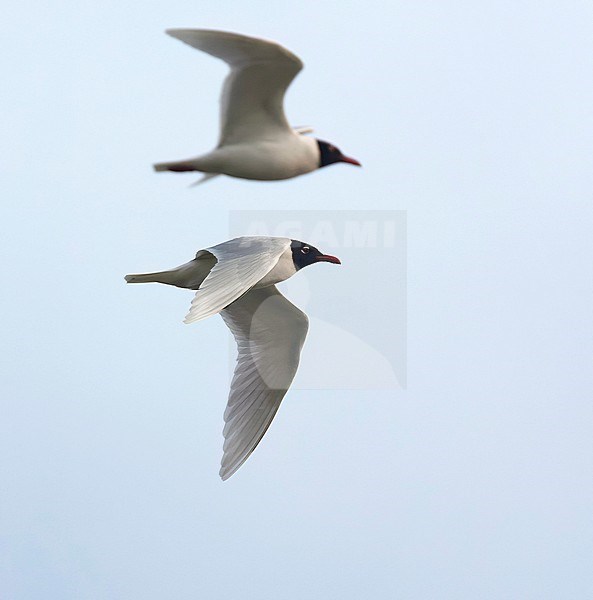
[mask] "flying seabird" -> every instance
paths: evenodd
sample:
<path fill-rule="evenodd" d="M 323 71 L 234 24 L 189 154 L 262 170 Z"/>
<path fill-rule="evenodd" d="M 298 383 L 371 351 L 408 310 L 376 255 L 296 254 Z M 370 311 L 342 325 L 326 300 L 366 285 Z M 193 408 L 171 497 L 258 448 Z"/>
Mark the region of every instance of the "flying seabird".
<path fill-rule="evenodd" d="M 275 284 L 288 279 L 303 267 L 320 262 L 340 264 L 339 259 L 321 252 L 310 244 L 284 237 L 239 237 L 212 247 L 198 251 L 194 259 L 176 268 L 160 272 L 126 275 L 125 280 L 129 283 L 157 282 L 197 291 L 184 323 L 192 323 L 219 313 L 235 338 L 238 349 L 238 356 L 224 417 L 224 449 L 220 472 L 221 479 L 226 480 L 244 463 L 263 437 L 290 386 L 298 368 L 301 350 L 308 330 L 308 317 L 280 293 Z"/>
<path fill-rule="evenodd" d="M 284 114 L 283 101 L 286 90 L 303 65 L 299 58 L 277 43 L 234 33 L 201 29 L 170 29 L 165 32 L 195 48 L 225 61 L 232 68 L 224 83 L 221 98 L 220 134 L 217 147 L 208 153 L 190 159 L 154 164 L 154 170 L 176 172 L 197 171 L 206 173 L 199 183 L 221 174 L 252 180 L 280 180 L 292 178 L 338 162 L 360 166 L 359 161 L 344 155 L 334 144 L 303 135 L 312 132 L 312 128 L 291 128 Z"/>

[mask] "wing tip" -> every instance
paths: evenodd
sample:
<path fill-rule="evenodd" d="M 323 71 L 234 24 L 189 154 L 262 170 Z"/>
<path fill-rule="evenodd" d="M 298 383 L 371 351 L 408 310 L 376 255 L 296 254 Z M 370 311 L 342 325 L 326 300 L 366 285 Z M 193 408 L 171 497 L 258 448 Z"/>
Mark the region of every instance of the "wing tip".
<path fill-rule="evenodd" d="M 205 313 L 195 312 L 190 309 L 184 318 L 183 322 L 186 324 L 191 324 L 204 319 L 213 315 L 210 313 Z"/>
<path fill-rule="evenodd" d="M 221 175 L 220 173 L 205 173 L 202 177 L 188 186 L 190 188 L 192 188 L 202 184 L 210 180 L 211 179 Z"/>
<path fill-rule="evenodd" d="M 219 471 L 219 475 L 222 481 L 225 481 L 229 479 L 238 469 L 241 465 L 240 463 L 238 466 L 232 467 L 222 465 Z"/>
<path fill-rule="evenodd" d="M 174 37 L 178 32 L 187 31 L 189 30 L 186 28 L 168 28 L 163 31 L 166 33 L 166 34 Z"/>
<path fill-rule="evenodd" d="M 180 27 L 176 27 L 172 28 L 168 28 L 164 30 L 166 34 L 178 39 L 183 39 L 179 36 L 188 35 L 186 34 L 195 35 L 195 34 L 202 35 L 213 35 L 211 34 L 217 35 L 221 34 L 226 35 L 242 35 L 230 32 L 219 30 L 196 28 Z"/>
<path fill-rule="evenodd" d="M 186 315 L 184 318 L 183 323 L 187 324 L 191 324 L 195 322 L 199 321 L 207 317 L 213 315 L 207 314 L 202 314 L 198 312 L 197 313 L 193 311 L 190 308 L 190 310 Z"/>
<path fill-rule="evenodd" d="M 300 58 L 277 41 L 230 31 L 211 29 L 189 28 L 167 28 L 164 32 L 168 35 L 192 46 L 202 50 L 202 48 L 194 45 L 192 42 L 197 40 L 191 39 L 197 36 L 214 37 L 232 39 L 247 42 L 252 42 L 261 43 L 273 47 L 297 66 L 297 73 L 304 68 L 304 63 Z"/>

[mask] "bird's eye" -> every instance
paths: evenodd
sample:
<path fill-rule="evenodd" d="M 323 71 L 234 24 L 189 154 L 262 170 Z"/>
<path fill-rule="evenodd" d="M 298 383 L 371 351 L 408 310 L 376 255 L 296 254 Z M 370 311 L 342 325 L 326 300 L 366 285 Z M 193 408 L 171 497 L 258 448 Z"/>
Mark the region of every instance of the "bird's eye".
<path fill-rule="evenodd" d="M 335 152 L 336 150 L 335 146 L 331 145 L 330 145 L 328 149 L 331 153 Z"/>
<path fill-rule="evenodd" d="M 310 252 L 310 248 L 308 246 L 304 246 L 301 250 L 302 253 L 304 254 L 308 254 Z"/>

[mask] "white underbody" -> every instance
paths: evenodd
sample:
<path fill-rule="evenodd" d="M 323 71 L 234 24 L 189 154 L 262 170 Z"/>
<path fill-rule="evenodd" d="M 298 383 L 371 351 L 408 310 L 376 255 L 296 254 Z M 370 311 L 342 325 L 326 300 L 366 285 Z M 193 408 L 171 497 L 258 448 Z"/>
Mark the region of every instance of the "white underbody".
<path fill-rule="evenodd" d="M 319 167 L 320 153 L 317 141 L 313 138 L 290 132 L 271 140 L 260 140 L 220 146 L 208 154 L 184 162 L 190 163 L 198 171 L 208 173 L 228 175 L 234 177 L 255 180 L 280 180 L 287 179 L 313 171 Z"/>

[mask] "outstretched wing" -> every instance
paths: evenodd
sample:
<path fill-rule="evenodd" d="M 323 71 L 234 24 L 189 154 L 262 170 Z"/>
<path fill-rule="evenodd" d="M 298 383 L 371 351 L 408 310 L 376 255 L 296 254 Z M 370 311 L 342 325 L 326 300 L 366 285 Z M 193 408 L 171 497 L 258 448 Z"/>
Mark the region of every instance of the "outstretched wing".
<path fill-rule="evenodd" d="M 208 317 L 219 312 L 237 299 L 249 290 L 275 266 L 283 252 L 290 247 L 291 242 L 290 238 L 260 237 L 240 237 L 206 249 L 210 253 L 218 260 L 197 291 L 184 322 L 191 323 Z"/>
<path fill-rule="evenodd" d="M 167 33 L 195 48 L 225 61 L 232 68 L 225 81 L 221 96 L 221 129 L 219 145 L 237 143 L 284 135 L 292 132 L 284 114 L 283 101 L 286 90 L 299 71 L 303 68 L 303 64 L 299 58 L 277 43 L 265 40 L 228 32 L 198 29 L 168 29 Z"/>
<path fill-rule="evenodd" d="M 297 371 L 301 351 L 308 329 L 308 317 L 283 296 L 274 286 L 252 290 L 221 312 L 222 317 L 234 336 L 238 347 L 238 356 L 226 410 L 224 415 L 225 425 L 223 432 L 225 440 L 220 475 L 223 480 L 227 479 L 243 464 L 259 443 L 270 424 Z"/>

